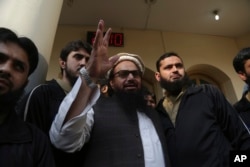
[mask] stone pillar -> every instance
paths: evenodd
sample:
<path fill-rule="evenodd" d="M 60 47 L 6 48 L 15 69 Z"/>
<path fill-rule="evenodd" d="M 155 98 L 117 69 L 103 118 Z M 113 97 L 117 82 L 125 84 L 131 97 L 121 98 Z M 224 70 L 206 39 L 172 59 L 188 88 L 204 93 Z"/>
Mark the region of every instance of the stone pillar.
<path fill-rule="evenodd" d="M 35 86 L 45 81 L 47 73 L 48 65 L 50 58 L 54 40 L 55 35 L 61 11 L 63 0 L 0 0 L 0 26 L 8 28 L 12 30 L 18 34 L 18 36 L 25 36 L 31 38 L 34 42 L 38 48 L 40 54 L 38 67 L 33 74 L 29 78 L 30 81 L 26 89 L 27 92 L 31 90 Z"/>

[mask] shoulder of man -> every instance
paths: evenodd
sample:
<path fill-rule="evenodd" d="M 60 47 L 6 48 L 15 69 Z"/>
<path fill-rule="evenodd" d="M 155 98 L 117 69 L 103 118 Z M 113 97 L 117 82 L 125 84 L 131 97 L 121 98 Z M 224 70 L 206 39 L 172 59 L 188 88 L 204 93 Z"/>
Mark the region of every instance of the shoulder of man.
<path fill-rule="evenodd" d="M 42 98 L 50 97 L 51 98 L 55 97 L 60 96 L 60 91 L 63 97 L 64 96 L 64 92 L 63 90 L 56 81 L 57 80 L 51 79 L 53 80 L 46 81 L 46 82 L 36 86 L 28 93 L 21 98 L 16 108 L 18 115 L 19 115 L 24 118 L 25 121 L 29 108 L 30 104 L 34 103 L 33 102 Z M 34 105 L 36 105 L 35 103 Z"/>

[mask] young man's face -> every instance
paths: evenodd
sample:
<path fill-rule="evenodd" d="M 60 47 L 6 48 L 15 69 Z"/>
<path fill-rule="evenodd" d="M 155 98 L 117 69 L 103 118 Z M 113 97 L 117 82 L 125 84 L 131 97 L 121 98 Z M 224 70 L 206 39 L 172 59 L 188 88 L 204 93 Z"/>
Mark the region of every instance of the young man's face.
<path fill-rule="evenodd" d="M 29 66 L 27 53 L 19 46 L 17 44 L 9 42 L 6 43 L 0 42 L 0 96 L 13 92 L 19 91 L 19 89 L 23 89 L 26 84 L 27 84 L 28 80 Z"/>
<path fill-rule="evenodd" d="M 64 61 L 60 61 L 61 68 L 65 69 L 64 70 L 64 77 L 68 78 L 72 83 L 72 80 L 76 80 L 79 75 L 79 72 L 81 68 L 85 66 L 88 61 L 90 56 L 85 49 L 81 49 L 77 51 L 72 51 L 68 56 L 66 62 Z"/>
<path fill-rule="evenodd" d="M 250 59 L 249 59 L 245 61 L 244 66 L 244 70 L 246 71 L 239 71 L 238 74 L 241 79 L 245 82 L 246 82 L 247 85 L 250 85 Z"/>
<path fill-rule="evenodd" d="M 164 59 L 160 62 L 160 67 L 159 72 L 156 72 L 155 76 L 157 80 L 157 81 L 161 81 L 163 79 L 168 82 L 174 82 L 178 80 L 180 80 L 184 77 L 185 73 L 185 71 L 183 63 L 180 58 L 179 58 L 175 56 L 171 56 Z"/>
<path fill-rule="evenodd" d="M 170 95 L 177 96 L 180 92 L 182 90 L 183 86 L 188 85 L 189 81 L 189 79 L 187 75 L 186 74 L 184 66 L 182 61 L 179 57 L 175 56 L 171 56 L 161 60 L 160 65 L 159 71 L 155 73 L 155 77 L 158 82 L 160 83 L 161 87 L 167 90 L 168 94 Z"/>

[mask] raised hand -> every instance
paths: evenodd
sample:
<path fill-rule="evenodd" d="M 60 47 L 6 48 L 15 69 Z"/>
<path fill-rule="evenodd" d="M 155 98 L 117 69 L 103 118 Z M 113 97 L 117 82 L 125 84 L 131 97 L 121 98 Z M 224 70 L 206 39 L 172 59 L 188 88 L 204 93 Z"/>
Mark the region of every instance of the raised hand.
<path fill-rule="evenodd" d="M 88 69 L 89 75 L 93 78 L 102 78 L 106 73 L 112 66 L 118 58 L 118 56 L 113 56 L 113 57 L 109 59 L 108 52 L 109 41 L 112 30 L 109 27 L 108 29 L 104 36 L 103 37 L 104 31 L 104 21 L 102 20 L 100 20 L 97 27 L 95 39 L 93 43 L 93 47 L 90 58 L 87 65 L 86 66 L 87 71 Z"/>

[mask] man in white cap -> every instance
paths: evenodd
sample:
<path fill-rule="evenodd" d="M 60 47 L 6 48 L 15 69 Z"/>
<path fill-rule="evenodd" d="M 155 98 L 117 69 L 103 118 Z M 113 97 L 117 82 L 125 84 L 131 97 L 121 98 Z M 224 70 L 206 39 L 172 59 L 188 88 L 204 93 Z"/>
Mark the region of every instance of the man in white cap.
<path fill-rule="evenodd" d="M 54 146 L 66 152 L 78 152 L 82 153 L 83 167 L 126 167 L 130 166 L 143 167 L 161 167 L 170 166 L 168 156 L 166 152 L 166 143 L 163 131 L 157 113 L 152 111 L 152 108 L 146 105 L 146 101 L 144 100 L 141 82 L 145 67 L 141 59 L 138 55 L 127 53 L 120 53 L 109 60 L 116 60 L 107 74 L 108 80 L 113 92 L 111 97 L 96 99 L 99 97 L 100 91 L 91 80 L 89 76 L 101 76 L 93 73 L 86 72 L 86 68 L 81 70 L 82 75 L 89 88 L 94 91 L 87 96 L 84 91 L 78 92 L 81 87 L 81 83 L 77 84 L 67 96 L 61 106 L 62 110 L 58 112 L 50 131 L 51 140 Z M 78 112 L 70 112 L 70 107 L 76 97 L 81 96 L 90 100 L 78 108 Z M 93 126 L 90 134 L 85 134 L 84 125 L 88 121 L 87 112 L 94 112 L 94 123 L 92 119 Z"/>

